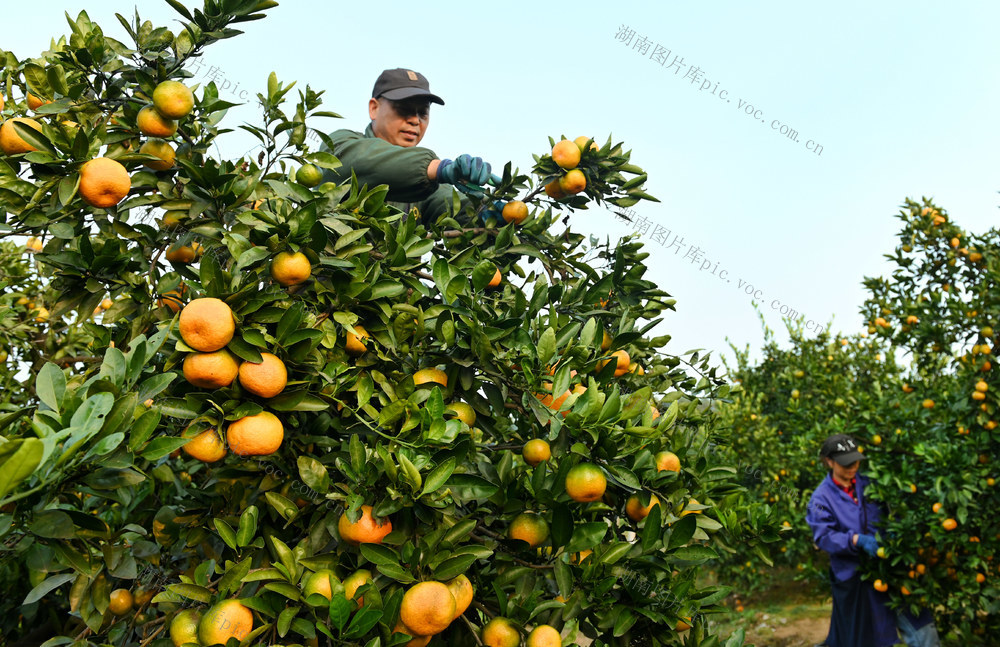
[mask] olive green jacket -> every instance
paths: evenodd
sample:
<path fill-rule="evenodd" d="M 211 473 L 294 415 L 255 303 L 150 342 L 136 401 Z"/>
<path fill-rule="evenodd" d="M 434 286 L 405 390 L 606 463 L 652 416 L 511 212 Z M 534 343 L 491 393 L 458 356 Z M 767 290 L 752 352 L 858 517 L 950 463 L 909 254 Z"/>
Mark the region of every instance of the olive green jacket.
<path fill-rule="evenodd" d="M 388 202 L 406 213 L 416 207 L 423 223 L 432 221 L 444 213 L 453 213 L 452 187 L 427 179 L 427 166 L 438 157 L 432 150 L 424 147 L 403 147 L 392 144 L 375 136 L 370 123 L 363 134 L 347 129 L 337 130 L 330 135 L 334 145 L 333 153 L 342 164 L 336 170 L 325 170 L 323 180 L 340 184 L 350 180 L 352 171 L 356 175 L 359 185 L 366 185 L 370 188 L 381 185 L 388 185 Z"/>

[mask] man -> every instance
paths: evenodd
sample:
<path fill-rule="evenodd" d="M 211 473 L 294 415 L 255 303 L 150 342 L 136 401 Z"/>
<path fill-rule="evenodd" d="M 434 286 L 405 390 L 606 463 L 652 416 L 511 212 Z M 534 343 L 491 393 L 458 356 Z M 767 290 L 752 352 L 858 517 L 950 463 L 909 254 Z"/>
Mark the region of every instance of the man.
<path fill-rule="evenodd" d="M 916 618 L 904 611 L 898 615 L 886 606 L 889 596 L 862 582 L 858 571 L 862 551 L 875 558 L 879 547 L 875 534 L 882 512 L 877 503 L 866 500 L 865 489 L 870 480 L 857 473 L 861 460 L 865 459 L 854 439 L 844 434 L 834 434 L 825 440 L 819 453 L 830 472 L 812 494 L 807 512 L 807 521 L 813 532 L 815 544 L 830 554 L 830 574 L 833 602 L 830 628 L 826 643 L 830 647 L 886 647 L 897 643 L 897 625 L 909 647 L 936 647 L 940 644 L 932 616 L 926 609 Z"/>
<path fill-rule="evenodd" d="M 406 213 L 415 207 L 424 222 L 432 221 L 442 214 L 453 212 L 452 186 L 476 198 L 484 195 L 481 187 L 489 182 L 498 183 L 500 179 L 491 174 L 491 166 L 479 157 L 460 155 L 455 160 L 438 158 L 432 150 L 419 146 L 428 128 L 430 103 L 445 104 L 441 98 L 430 92 L 428 81 L 423 75 L 408 69 L 397 68 L 383 71 L 376 81 L 369 102 L 370 123 L 364 133 L 343 129 L 332 133 L 333 153 L 342 163 L 341 167 L 324 173 L 324 180 L 339 184 L 350 179 L 352 170 L 360 184 L 372 187 L 388 184 L 388 201 Z"/>

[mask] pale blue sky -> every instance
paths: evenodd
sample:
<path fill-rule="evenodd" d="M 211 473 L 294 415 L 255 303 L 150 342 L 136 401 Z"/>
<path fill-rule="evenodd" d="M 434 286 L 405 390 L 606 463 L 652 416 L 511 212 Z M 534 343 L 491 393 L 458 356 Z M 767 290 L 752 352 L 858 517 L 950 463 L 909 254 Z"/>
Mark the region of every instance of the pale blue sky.
<path fill-rule="evenodd" d="M 749 297 L 738 287 L 742 281 L 755 286 L 771 327 L 781 324 L 771 305 L 775 299 L 820 322 L 835 316 L 835 327 L 852 333 L 861 330 L 862 277 L 889 271 L 881 255 L 892 250 L 898 222 L 893 217 L 905 197 L 933 196 L 964 228 L 979 232 L 993 226 L 998 213 L 998 137 L 1000 43 L 994 34 L 1000 11 L 995 3 L 847 2 L 818 7 L 811 3 L 597 3 L 327 3 L 286 0 L 265 20 L 244 25 L 246 35 L 210 47 L 195 82 L 214 66 L 234 90 L 262 91 L 269 72 L 325 91 L 326 107 L 345 116 L 328 127 L 365 127 L 371 86 L 382 68 L 403 66 L 422 71 L 447 105 L 434 107 L 425 144 L 444 158 L 466 153 L 483 156 L 498 167 L 508 160 L 530 169 L 533 153 L 547 152 L 547 137 L 587 135 L 624 141 L 650 177 L 647 190 L 663 202 L 639 204 L 637 214 L 685 239 L 680 254 L 649 240 L 651 277 L 678 300 L 678 313 L 668 315 L 662 331 L 675 336 L 668 349 L 678 353 L 694 347 L 727 351 L 726 338 L 758 346 L 762 336 Z M 114 11 L 130 16 L 135 5 L 111 0 L 47 1 L 6 7 L 5 20 L 20 27 L 6 32 L 3 47 L 22 57 L 35 56 L 68 29 L 62 14 L 83 8 L 111 34 L 125 40 Z M 573 215 L 574 230 L 617 238 L 630 230 L 601 208 Z M 693 244 L 727 275 L 728 283 L 682 258 Z M 677 75 L 650 59 L 657 43 L 683 59 L 685 68 Z M 622 25 L 653 42 L 646 55 L 615 38 Z M 142 4 L 140 14 L 160 25 L 175 16 L 164 2 Z M 253 144 L 240 133 L 223 139 L 223 154 L 237 156 Z M 704 92 L 683 75 L 696 65 L 712 83 Z M 770 128 L 774 119 L 797 129 L 797 145 Z M 255 119 L 256 111 L 248 107 L 233 110 L 229 123 Z M 739 109 L 741 101 L 755 106 L 756 119 Z M 806 149 L 808 139 L 823 146 L 821 156 Z"/>

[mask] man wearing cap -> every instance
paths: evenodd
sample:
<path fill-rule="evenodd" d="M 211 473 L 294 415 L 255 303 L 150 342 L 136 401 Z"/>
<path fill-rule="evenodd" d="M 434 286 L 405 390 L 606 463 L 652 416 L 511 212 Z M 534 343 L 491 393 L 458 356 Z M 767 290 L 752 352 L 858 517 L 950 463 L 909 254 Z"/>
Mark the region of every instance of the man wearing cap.
<path fill-rule="evenodd" d="M 432 150 L 418 146 L 428 130 L 430 103 L 445 104 L 440 97 L 430 92 L 428 81 L 423 75 L 408 69 L 398 68 L 383 71 L 376 81 L 369 102 L 370 123 L 364 133 L 343 129 L 331 134 L 333 153 L 342 164 L 338 169 L 325 171 L 324 180 L 339 184 L 350 179 L 353 171 L 360 185 L 389 185 L 387 200 L 407 214 L 415 206 L 425 223 L 452 211 L 452 186 L 473 197 L 483 196 L 482 186 L 500 181 L 491 172 L 491 167 L 482 158 L 464 154 L 452 159 L 440 159 Z"/>
<path fill-rule="evenodd" d="M 926 609 L 917 618 L 904 611 L 898 614 L 887 608 L 888 596 L 863 583 L 858 572 L 862 552 L 874 558 L 879 548 L 876 531 L 883 513 L 878 504 L 866 499 L 864 491 L 870 480 L 857 472 L 864 458 L 854 438 L 844 434 L 837 434 L 827 437 L 819 454 L 830 472 L 813 493 L 807 511 L 807 521 L 812 530 L 815 544 L 830 554 L 830 575 L 833 603 L 829 633 L 825 644 L 831 647 L 886 647 L 897 643 L 897 625 L 909 647 L 936 647 L 940 644 L 932 616 Z"/>

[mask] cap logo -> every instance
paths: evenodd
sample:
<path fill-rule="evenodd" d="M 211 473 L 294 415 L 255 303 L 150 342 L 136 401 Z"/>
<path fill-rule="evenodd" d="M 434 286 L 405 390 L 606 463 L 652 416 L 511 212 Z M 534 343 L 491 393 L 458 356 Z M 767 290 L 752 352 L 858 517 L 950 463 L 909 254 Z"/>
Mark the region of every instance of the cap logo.
<path fill-rule="evenodd" d="M 410 81 L 416 81 L 418 80 L 418 76 L 415 72 L 411 70 L 407 70 L 407 75 Z"/>

